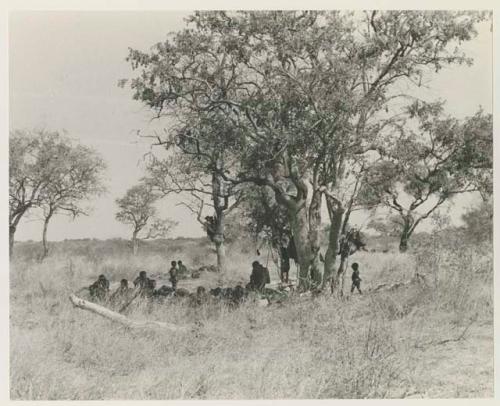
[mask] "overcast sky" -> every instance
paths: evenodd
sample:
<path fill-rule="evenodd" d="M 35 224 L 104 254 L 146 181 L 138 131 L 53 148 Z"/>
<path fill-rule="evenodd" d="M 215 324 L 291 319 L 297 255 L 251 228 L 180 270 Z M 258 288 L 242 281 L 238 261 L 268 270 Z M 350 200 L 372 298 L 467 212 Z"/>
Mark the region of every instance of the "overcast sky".
<path fill-rule="evenodd" d="M 113 218 L 116 208 L 114 201 L 142 177 L 141 157 L 151 149 L 147 141 L 137 138 L 137 129 L 145 132 L 152 127 L 149 113 L 139 103 L 132 100 L 130 90 L 117 87 L 117 80 L 133 76 L 130 66 L 125 60 L 129 47 L 145 50 L 166 37 L 167 33 L 179 29 L 184 25 L 183 19 L 187 13 L 169 11 L 151 12 L 57 12 L 11 12 L 9 23 L 10 129 L 44 128 L 52 130 L 66 130 L 69 135 L 84 144 L 94 146 L 109 164 L 106 175 L 109 192 L 104 196 L 93 201 L 94 211 L 90 216 L 71 221 L 63 216 L 53 219 L 49 229 L 49 239 L 129 237 L 129 230 Z M 447 101 L 449 113 L 459 117 L 471 116 L 481 105 L 487 113 L 492 111 L 492 34 L 488 23 L 480 26 L 479 37 L 463 46 L 464 50 L 476 60 L 472 67 L 446 68 L 431 81 L 431 90 L 425 91 L 426 99 L 443 98 Z M 173 198 L 161 201 L 161 212 L 181 222 L 172 235 L 202 236 L 202 230 L 189 211 L 175 205 L 179 201 Z M 22 221 L 16 234 L 16 240 L 40 239 L 41 225 L 35 215 Z M 462 196 L 452 212 L 457 219 L 461 212 L 476 201 L 472 196 Z M 359 223 L 365 222 L 366 214 L 360 214 L 354 219 Z"/>

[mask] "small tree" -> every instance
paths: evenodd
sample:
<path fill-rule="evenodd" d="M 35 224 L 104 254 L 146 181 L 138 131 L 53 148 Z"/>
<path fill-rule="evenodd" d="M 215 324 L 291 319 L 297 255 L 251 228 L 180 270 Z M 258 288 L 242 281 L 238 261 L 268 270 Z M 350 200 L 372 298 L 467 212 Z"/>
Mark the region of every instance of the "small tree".
<path fill-rule="evenodd" d="M 93 196 L 98 195 L 105 191 L 101 177 L 106 166 L 104 162 L 94 149 L 81 145 L 73 145 L 71 140 L 60 136 L 54 148 L 55 159 L 53 171 L 50 181 L 42 190 L 40 194 L 40 206 L 43 212 L 44 222 L 42 238 L 43 246 L 43 257 L 48 255 L 47 232 L 49 223 L 53 216 L 60 212 L 70 215 L 74 218 L 80 215 L 86 215 L 90 209 L 83 207 L 83 203 Z"/>
<path fill-rule="evenodd" d="M 157 216 L 157 211 L 154 205 L 160 196 L 152 191 L 150 186 L 143 184 L 139 184 L 127 190 L 125 196 L 115 201 L 120 210 L 115 215 L 117 220 L 132 227 L 132 236 L 131 240 L 133 249 L 133 254 L 137 255 L 139 240 L 152 239 L 166 236 L 177 223 L 169 219 L 162 219 Z"/>

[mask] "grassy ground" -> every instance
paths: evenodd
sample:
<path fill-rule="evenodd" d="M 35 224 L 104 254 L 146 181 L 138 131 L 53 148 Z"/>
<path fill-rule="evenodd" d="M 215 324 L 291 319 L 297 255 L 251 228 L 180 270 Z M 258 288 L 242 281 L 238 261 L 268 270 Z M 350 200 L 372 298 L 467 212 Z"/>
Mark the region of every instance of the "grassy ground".
<path fill-rule="evenodd" d="M 144 318 L 193 326 L 188 333 L 167 333 L 130 331 L 88 312 L 73 308 L 67 294 L 93 281 L 99 273 L 104 273 L 116 284 L 123 276 L 132 279 L 140 268 L 156 274 L 166 273 L 169 259 L 181 259 L 189 266 L 213 263 L 214 257 L 207 244 L 196 240 L 166 242 L 162 248 L 144 249 L 136 258 L 130 257 L 118 243 L 108 247 L 98 242 L 62 243 L 42 264 L 31 257 L 29 245 L 18 247 L 18 254 L 11 266 L 10 328 L 11 344 L 11 398 L 27 400 L 59 399 L 202 399 L 431 397 L 493 397 L 493 285 L 491 246 L 464 245 L 447 249 L 440 241 L 430 241 L 407 254 L 391 253 L 358 253 L 351 259 L 360 263 L 363 295 L 352 295 L 343 300 L 327 295 L 315 297 L 294 296 L 285 303 L 262 307 L 250 302 L 234 310 L 217 304 L 194 308 L 179 300 L 164 304 L 145 304 L 131 308 L 127 316 L 137 319 Z M 230 251 L 228 276 L 206 273 L 199 280 L 181 280 L 179 287 L 230 285 L 248 280 L 252 258 L 250 250 L 235 245 Z M 425 273 L 426 283 L 416 283 L 415 272 Z M 271 276 L 276 279 L 277 273 L 271 268 Z M 375 291 L 383 283 L 387 287 Z"/>

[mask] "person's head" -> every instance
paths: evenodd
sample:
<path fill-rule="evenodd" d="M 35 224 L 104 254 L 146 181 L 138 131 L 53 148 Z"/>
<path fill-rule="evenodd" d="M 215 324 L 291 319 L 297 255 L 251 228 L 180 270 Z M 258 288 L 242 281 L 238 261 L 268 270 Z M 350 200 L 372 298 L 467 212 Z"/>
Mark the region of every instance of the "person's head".
<path fill-rule="evenodd" d="M 176 267 L 177 264 L 176 261 L 172 261 L 171 264 L 172 267 Z"/>
<path fill-rule="evenodd" d="M 182 265 L 182 261 L 180 260 L 177 261 L 178 265 Z"/>
<path fill-rule="evenodd" d="M 126 279 L 122 279 L 120 282 L 120 286 L 123 288 L 127 288 L 128 286 L 128 280 Z"/>
<path fill-rule="evenodd" d="M 204 294 L 206 290 L 205 291 L 205 287 L 201 286 L 198 286 L 197 289 L 197 294 L 199 295 Z"/>
<path fill-rule="evenodd" d="M 146 271 L 140 271 L 139 275 L 141 278 L 145 278 L 147 274 L 146 275 Z"/>
<path fill-rule="evenodd" d="M 98 279 L 101 280 L 105 280 L 106 279 L 105 275 L 101 274 L 102 275 L 99 275 Z"/>
<path fill-rule="evenodd" d="M 260 265 L 259 261 L 254 261 L 252 264 L 252 266 L 254 269 L 259 267 Z"/>
<path fill-rule="evenodd" d="M 358 270 L 359 267 L 358 262 L 357 264 L 356 262 L 351 265 L 351 266 L 353 270 Z"/>

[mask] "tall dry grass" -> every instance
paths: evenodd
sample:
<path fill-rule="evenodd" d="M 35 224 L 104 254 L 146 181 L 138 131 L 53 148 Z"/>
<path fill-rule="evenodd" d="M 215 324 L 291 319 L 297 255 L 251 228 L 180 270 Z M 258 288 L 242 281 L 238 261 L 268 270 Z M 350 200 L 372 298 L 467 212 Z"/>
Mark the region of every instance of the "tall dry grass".
<path fill-rule="evenodd" d="M 179 259 L 194 267 L 215 261 L 209 246 L 186 240 L 177 246 L 143 251 L 135 258 L 118 246 L 107 255 L 92 256 L 97 250 L 80 246 L 78 255 L 69 249 L 56 251 L 42 263 L 20 254 L 11 265 L 11 398 L 27 400 L 58 399 L 210 399 L 343 398 L 491 396 L 493 384 L 492 287 L 492 252 L 488 247 L 467 245 L 458 250 L 421 246 L 409 253 L 356 253 L 351 260 L 360 263 L 363 295 L 349 295 L 344 301 L 329 295 L 314 297 L 292 296 L 286 303 L 262 307 L 251 301 L 234 310 L 217 303 L 193 308 L 180 299 L 162 303 L 146 303 L 131 308 L 128 316 L 136 319 L 145 318 L 191 326 L 188 333 L 142 332 L 128 330 L 92 314 L 73 308 L 67 298 L 69 293 L 89 284 L 99 273 L 105 273 L 114 283 L 125 277 L 132 279 L 139 268 L 154 273 L 165 272 L 170 258 Z M 215 282 L 231 285 L 248 279 L 249 264 L 254 258 L 252 250 L 236 245 L 229 253 L 229 273 Z M 425 283 L 417 283 L 414 277 L 417 272 L 425 275 Z M 453 341 L 470 325 L 462 340 Z M 388 288 L 374 291 L 382 283 Z"/>

